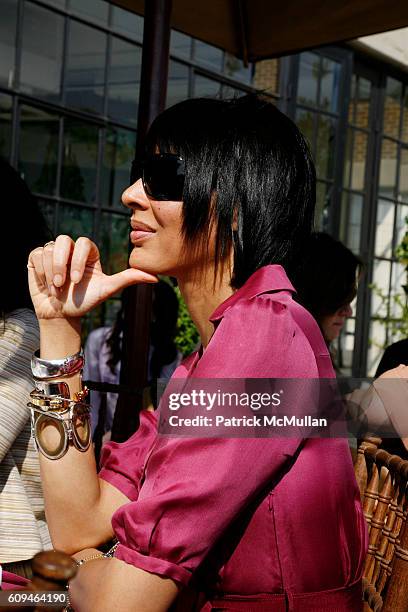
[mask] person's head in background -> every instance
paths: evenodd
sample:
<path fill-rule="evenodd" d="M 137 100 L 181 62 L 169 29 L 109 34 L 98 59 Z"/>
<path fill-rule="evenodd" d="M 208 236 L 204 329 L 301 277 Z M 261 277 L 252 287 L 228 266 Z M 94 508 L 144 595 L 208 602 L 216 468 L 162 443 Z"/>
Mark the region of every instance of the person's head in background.
<path fill-rule="evenodd" d="M 6 161 L 0 158 L 0 183 L 2 187 L 1 203 L 2 215 L 0 246 L 0 271 L 2 282 L 2 290 L 0 296 L 0 316 L 4 317 L 7 313 L 20 308 L 33 308 L 28 288 L 27 271 L 27 261 L 29 253 L 34 249 L 52 239 L 51 233 L 40 210 L 36 200 L 16 170 L 9 165 Z"/>
<path fill-rule="evenodd" d="M 292 279 L 297 293 L 297 299 L 317 320 L 327 344 L 331 343 L 339 336 L 347 318 L 353 315 L 351 304 L 356 295 L 358 278 L 361 270 L 362 264 L 361 260 L 356 256 L 344 245 L 327 234 L 318 232 L 311 236 L 304 253 L 304 258 Z"/>

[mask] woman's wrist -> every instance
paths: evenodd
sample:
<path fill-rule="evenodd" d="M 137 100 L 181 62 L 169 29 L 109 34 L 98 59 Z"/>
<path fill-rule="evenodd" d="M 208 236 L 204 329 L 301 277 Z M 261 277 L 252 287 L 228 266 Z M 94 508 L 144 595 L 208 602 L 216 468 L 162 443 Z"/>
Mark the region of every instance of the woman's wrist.
<path fill-rule="evenodd" d="M 81 346 L 81 318 L 58 318 L 54 319 L 39 319 L 40 335 L 40 358 L 48 360 L 57 359 L 61 359 L 69 355 L 73 355 L 79 351 Z"/>

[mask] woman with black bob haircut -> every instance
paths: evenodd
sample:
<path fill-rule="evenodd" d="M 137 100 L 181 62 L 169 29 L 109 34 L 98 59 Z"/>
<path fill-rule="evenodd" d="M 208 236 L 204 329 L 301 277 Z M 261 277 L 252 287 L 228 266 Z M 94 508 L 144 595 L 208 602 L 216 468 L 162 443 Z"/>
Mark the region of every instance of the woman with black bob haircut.
<path fill-rule="evenodd" d="M 141 412 L 139 430 L 124 443 L 107 442 L 102 450 L 100 471 L 97 475 L 93 450 L 54 439 L 54 444 L 64 450 L 53 457 L 50 442 L 57 434 L 47 425 L 48 411 L 37 434 L 50 529 L 54 546 L 83 560 L 70 591 L 75 611 L 162 612 L 179 597 L 180 610 L 317 610 L 361 611 L 361 577 L 366 547 L 366 530 L 346 439 L 306 438 L 287 431 L 281 438 L 265 436 L 257 426 L 216 430 L 210 417 L 208 438 L 187 423 L 181 432 L 176 423 L 170 435 L 158 435 L 156 412 Z M 310 234 L 314 210 L 315 171 L 304 139 L 294 124 L 267 101 L 252 95 L 236 100 L 187 100 L 166 111 L 154 121 L 147 137 L 145 157 L 134 161 L 132 183 L 123 193 L 122 202 L 131 210 L 131 241 L 130 268 L 112 276 L 103 274 L 97 246 L 86 238 L 57 237 L 55 243 L 32 252 L 29 259 L 30 288 L 41 330 L 41 359 L 33 358 L 34 373 L 47 373 L 63 361 L 71 398 L 80 392 L 80 318 L 107 297 L 130 284 L 156 281 L 158 273 L 174 276 L 201 337 L 202 346 L 178 367 L 169 383 L 200 384 L 200 379 L 214 380 L 215 389 L 224 385 L 219 379 L 234 379 L 241 390 L 243 379 L 335 377 L 327 347 L 312 316 L 292 298 L 294 290 L 286 274 L 302 256 L 303 245 Z M 113 558 L 102 558 L 98 547 L 117 537 Z M 187 585 L 203 595 L 193 608 L 185 600 Z M 300 395 L 288 409 L 304 413 L 310 408 Z M 159 410 L 166 425 L 167 400 L 162 400 Z M 215 416 L 200 404 L 194 415 Z"/>

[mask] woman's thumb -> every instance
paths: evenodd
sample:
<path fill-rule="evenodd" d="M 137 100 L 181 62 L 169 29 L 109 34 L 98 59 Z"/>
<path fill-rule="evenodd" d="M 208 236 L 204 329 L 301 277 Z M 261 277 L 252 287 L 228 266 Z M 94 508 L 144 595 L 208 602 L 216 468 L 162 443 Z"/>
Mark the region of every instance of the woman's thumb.
<path fill-rule="evenodd" d="M 107 288 L 109 295 L 111 295 L 131 285 L 142 283 L 154 283 L 158 282 L 158 278 L 155 276 L 145 272 L 131 268 L 128 269 L 107 277 Z"/>

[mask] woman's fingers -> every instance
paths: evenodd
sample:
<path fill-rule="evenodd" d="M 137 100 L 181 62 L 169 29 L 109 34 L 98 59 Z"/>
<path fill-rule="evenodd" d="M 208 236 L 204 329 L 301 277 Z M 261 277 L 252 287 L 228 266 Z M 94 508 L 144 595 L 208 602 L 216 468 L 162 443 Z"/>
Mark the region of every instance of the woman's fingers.
<path fill-rule="evenodd" d="M 28 270 L 34 273 L 34 277 L 33 281 L 37 282 L 37 288 L 41 290 L 41 289 L 46 287 L 46 281 L 44 269 L 43 264 L 43 247 L 38 247 L 30 253 L 28 263 Z"/>
<path fill-rule="evenodd" d="M 51 242 L 46 244 L 43 248 L 42 254 L 42 258 L 43 268 L 47 285 L 50 293 L 52 293 L 53 281 L 53 252 L 55 243 Z"/>
<path fill-rule="evenodd" d="M 86 265 L 99 261 L 99 252 L 97 246 L 89 239 L 85 237 L 81 237 L 76 241 L 72 256 L 70 276 L 72 282 L 76 284 L 80 282 L 83 276 Z"/>
<path fill-rule="evenodd" d="M 75 244 L 73 240 L 68 235 L 59 235 L 56 239 L 53 251 L 53 282 L 56 287 L 62 287 L 66 281 L 68 264 Z"/>

